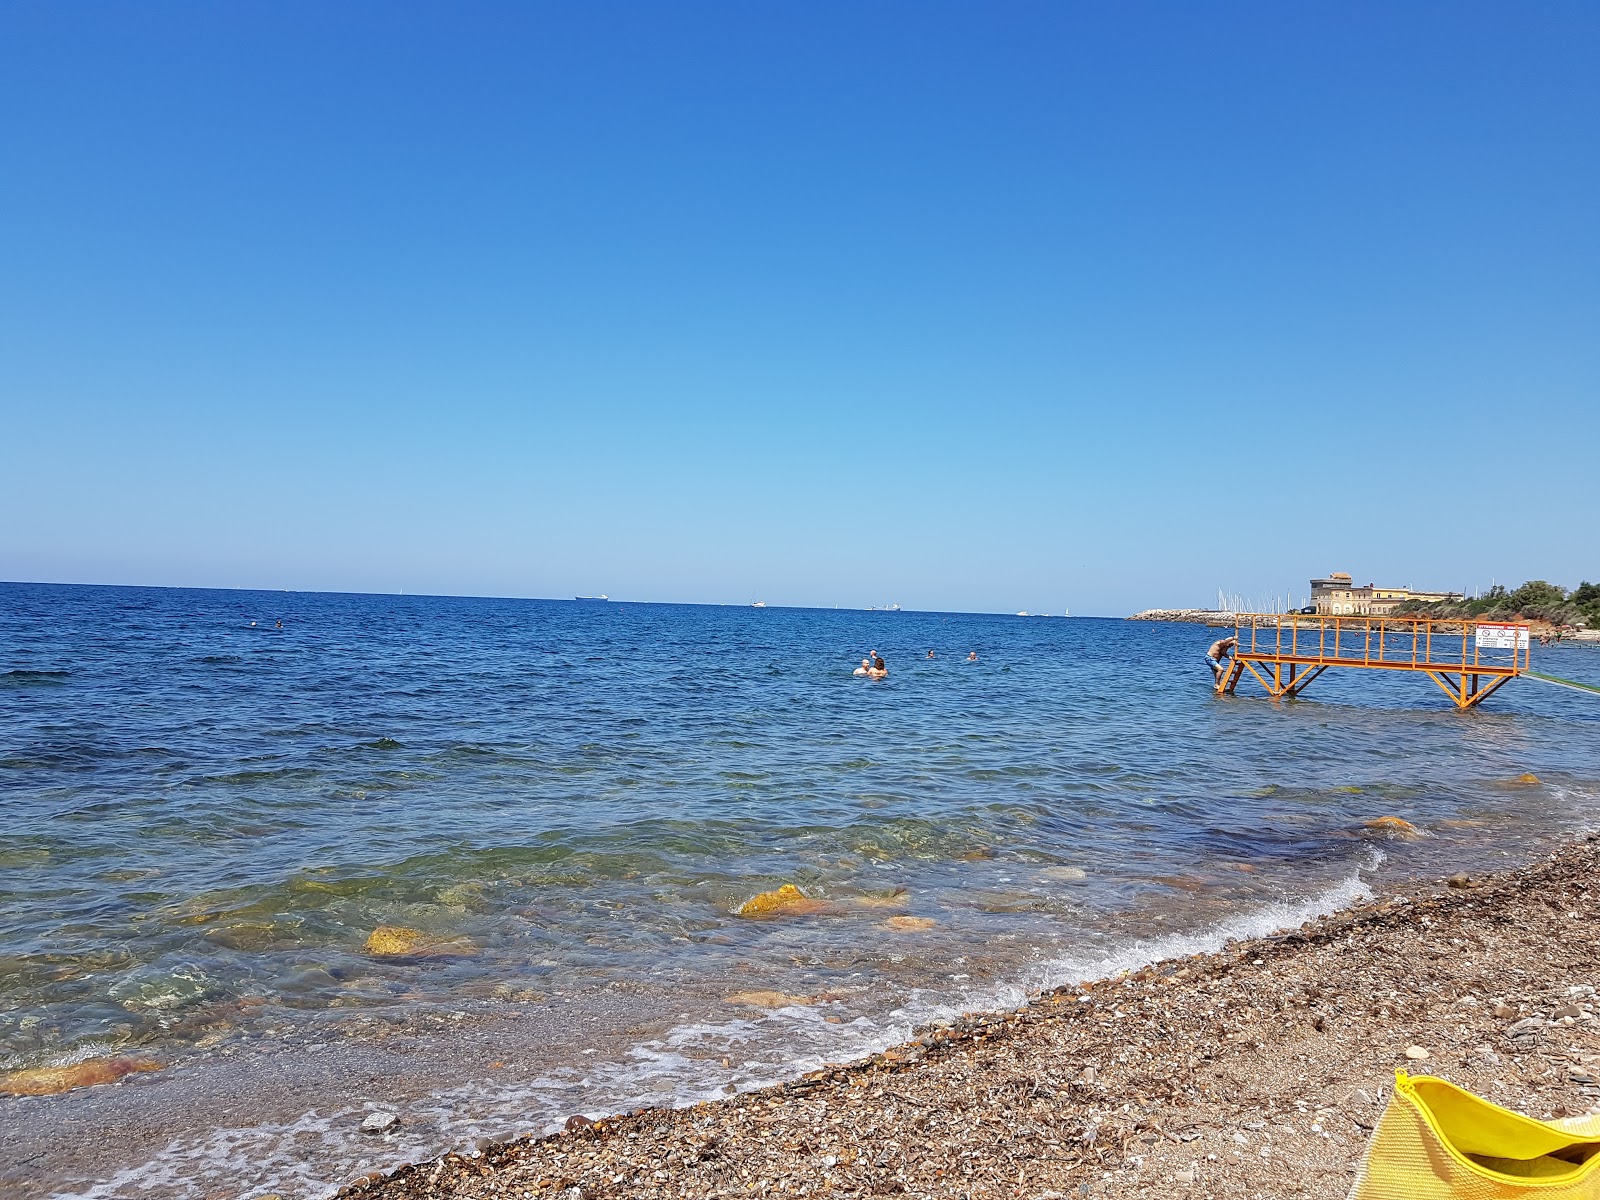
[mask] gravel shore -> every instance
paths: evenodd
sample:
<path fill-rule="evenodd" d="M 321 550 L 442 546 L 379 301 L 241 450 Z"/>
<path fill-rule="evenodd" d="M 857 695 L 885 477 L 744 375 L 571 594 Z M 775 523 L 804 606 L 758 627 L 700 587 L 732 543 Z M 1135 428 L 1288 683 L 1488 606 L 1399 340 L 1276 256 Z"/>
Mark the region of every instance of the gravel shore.
<path fill-rule="evenodd" d="M 424 1197 L 701 1197 L 763 1195 L 982 1197 L 1344 1197 L 1398 1067 L 1437 1075 L 1541 1118 L 1578 1113 L 1600 1103 L 1600 943 L 1600 838 L 1588 838 L 1523 869 L 1478 879 L 1457 876 L 1212 954 L 1165 961 L 1131 975 L 1049 993 L 1013 1013 L 973 1014 L 867 1061 L 821 1071 L 783 1086 L 680 1110 L 646 1110 L 590 1124 L 576 1117 L 564 1134 L 494 1145 L 362 1180 L 340 1194 L 362 1200 L 413 1200 Z"/>

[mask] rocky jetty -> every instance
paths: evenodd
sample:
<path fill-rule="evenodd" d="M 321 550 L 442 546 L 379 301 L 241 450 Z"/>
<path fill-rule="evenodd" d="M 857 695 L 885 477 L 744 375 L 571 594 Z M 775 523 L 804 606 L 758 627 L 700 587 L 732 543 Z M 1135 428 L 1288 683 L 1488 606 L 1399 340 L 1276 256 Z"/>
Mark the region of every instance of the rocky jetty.
<path fill-rule="evenodd" d="M 1148 609 L 1132 615 L 1127 619 L 1139 621 L 1164 621 L 1194 623 L 1215 626 L 1233 626 L 1237 616 L 1231 612 L 1190 608 L 1178 609 Z"/>

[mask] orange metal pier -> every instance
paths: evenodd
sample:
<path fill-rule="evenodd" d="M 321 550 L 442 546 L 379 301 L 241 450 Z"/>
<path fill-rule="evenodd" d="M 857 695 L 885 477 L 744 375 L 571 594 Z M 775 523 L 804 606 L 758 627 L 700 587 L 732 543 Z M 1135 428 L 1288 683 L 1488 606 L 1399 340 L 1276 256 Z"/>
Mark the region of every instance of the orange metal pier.
<path fill-rule="evenodd" d="M 1273 698 L 1294 697 L 1331 666 L 1426 673 L 1460 709 L 1472 708 L 1529 667 L 1529 626 L 1502 623 L 1398 616 L 1375 617 L 1278 614 L 1237 614 L 1235 628 L 1236 648 L 1215 687 L 1219 695 L 1231 694 L 1246 672 L 1255 677 Z"/>

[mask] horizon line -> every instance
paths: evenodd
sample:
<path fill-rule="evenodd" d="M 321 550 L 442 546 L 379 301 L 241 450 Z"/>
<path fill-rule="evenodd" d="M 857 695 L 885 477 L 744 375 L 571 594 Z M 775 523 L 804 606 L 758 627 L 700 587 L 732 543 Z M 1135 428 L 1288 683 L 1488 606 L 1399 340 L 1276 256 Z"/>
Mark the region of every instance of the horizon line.
<path fill-rule="evenodd" d="M 235 585 L 142 584 L 47 580 L 0 580 L 0 587 L 81 587 L 194 591 L 249 592 L 274 595 L 287 594 L 341 596 L 394 596 L 433 599 L 514 600 L 553 603 L 591 603 L 600 598 L 436 592 L 376 591 L 306 588 L 278 588 Z M 791 611 L 846 612 L 898 612 L 932 615 L 981 615 L 1047 617 L 1053 619 L 1095 619 L 1124 620 L 1128 617 L 1103 614 L 1049 614 L 1000 610 L 918 609 L 902 606 L 896 609 L 836 605 L 830 606 L 762 603 L 762 610 L 782 609 Z M 602 601 L 606 604 L 754 608 L 753 602 L 676 601 L 607 598 Z"/>

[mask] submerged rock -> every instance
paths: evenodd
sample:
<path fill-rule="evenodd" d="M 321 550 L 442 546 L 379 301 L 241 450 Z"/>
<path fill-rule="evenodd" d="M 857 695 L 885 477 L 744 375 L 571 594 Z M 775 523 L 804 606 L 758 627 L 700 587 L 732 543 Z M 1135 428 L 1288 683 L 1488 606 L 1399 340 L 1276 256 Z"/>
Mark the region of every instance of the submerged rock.
<path fill-rule="evenodd" d="M 399 1123 L 399 1118 L 395 1113 L 383 1111 L 370 1113 L 361 1123 L 360 1128 L 361 1132 L 371 1134 L 381 1134 L 387 1132 Z"/>
<path fill-rule="evenodd" d="M 1524 785 L 1538 785 L 1543 782 L 1538 776 L 1532 773 L 1523 773 L 1512 780 L 1513 783 Z"/>
<path fill-rule="evenodd" d="M 462 938 L 444 939 L 409 927 L 379 925 L 369 936 L 364 945 L 365 952 L 377 957 L 455 957 L 476 955 L 478 948 Z"/>
<path fill-rule="evenodd" d="M 807 897 L 793 884 L 784 884 L 775 890 L 761 893 L 744 902 L 736 911 L 738 916 L 753 917 L 811 914 L 826 911 L 831 907 L 827 902 Z"/>
<path fill-rule="evenodd" d="M 812 1004 L 811 998 L 786 994 L 775 990 L 756 990 L 732 994 L 724 998 L 724 1002 L 771 1010 L 793 1006 L 802 1006 Z"/>
<path fill-rule="evenodd" d="M 1417 837 L 1420 832 L 1416 826 L 1401 818 L 1393 816 L 1382 816 L 1364 822 L 1364 827 L 1371 830 L 1389 833 L 1399 837 L 1409 839 Z"/>
<path fill-rule="evenodd" d="M 1059 865 L 1046 867 L 1039 871 L 1039 875 L 1043 878 L 1056 881 L 1077 881 L 1084 880 L 1087 876 L 1086 871 L 1081 868 L 1073 866 Z"/>
<path fill-rule="evenodd" d="M 52 1095 L 83 1087 L 115 1082 L 128 1074 L 160 1070 L 163 1064 L 150 1059 L 121 1056 L 90 1059 L 68 1066 L 36 1068 L 14 1071 L 0 1078 L 0 1094 L 23 1095 Z"/>
<path fill-rule="evenodd" d="M 889 894 L 864 895 L 857 898 L 856 903 L 861 907 L 878 909 L 903 907 L 911 900 L 907 887 L 901 886 L 896 888 Z"/>
<path fill-rule="evenodd" d="M 884 927 L 894 931 L 905 932 L 922 931 L 935 928 L 938 922 L 932 918 L 902 915 L 887 918 L 883 923 Z"/>

